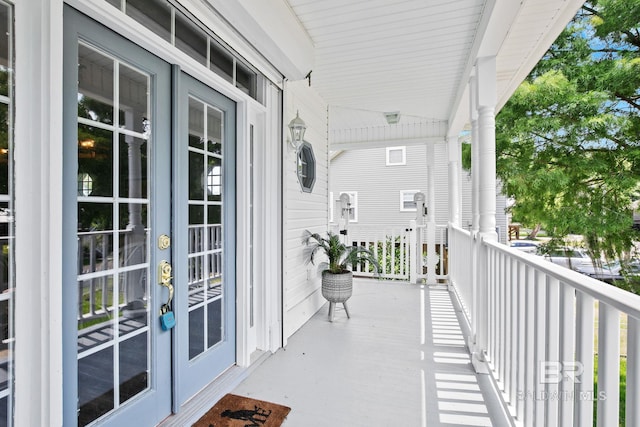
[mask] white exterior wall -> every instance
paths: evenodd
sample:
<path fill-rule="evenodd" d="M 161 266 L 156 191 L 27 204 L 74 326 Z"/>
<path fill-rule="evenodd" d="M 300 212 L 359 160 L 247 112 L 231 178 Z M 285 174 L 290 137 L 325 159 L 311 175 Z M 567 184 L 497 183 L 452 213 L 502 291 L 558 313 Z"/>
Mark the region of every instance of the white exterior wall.
<path fill-rule="evenodd" d="M 326 302 L 320 293 L 320 277 L 317 273 L 317 267 L 306 263 L 303 254 L 304 250 L 303 239 L 306 231 L 325 233 L 328 228 L 327 217 L 328 181 L 327 114 L 326 104 L 306 80 L 294 82 L 288 82 L 285 87 L 284 130 L 285 147 L 283 173 L 284 250 L 283 257 L 283 280 L 284 286 L 283 307 L 284 341 L 297 330 Z M 312 145 L 316 161 L 316 178 L 312 193 L 303 192 L 296 174 L 297 160 L 295 150 L 289 147 L 287 142 L 290 138 L 287 125 L 296 115 L 297 111 L 307 126 L 305 140 Z"/>
<path fill-rule="evenodd" d="M 341 192 L 358 192 L 358 220 L 355 224 L 366 226 L 381 226 L 387 228 L 409 225 L 410 220 L 415 219 L 416 212 L 400 212 L 400 190 L 419 190 L 427 194 L 427 150 L 426 145 L 406 145 L 406 165 L 386 166 L 386 148 L 378 148 L 344 151 L 331 161 L 330 172 L 330 191 L 333 195 L 334 204 Z M 449 219 L 448 193 L 449 189 L 447 146 L 444 142 L 434 144 L 435 160 L 434 164 L 435 196 L 435 207 L 429 206 L 429 214 L 435 213 L 436 224 L 447 224 Z M 471 179 L 469 173 L 463 170 L 461 174 L 461 226 L 466 227 L 471 221 Z M 504 243 L 507 241 L 507 218 L 504 212 L 507 200 L 499 193 L 496 198 L 497 212 L 496 224 L 500 231 L 499 240 Z M 337 222 L 338 218 L 334 210 L 333 224 Z"/>
<path fill-rule="evenodd" d="M 378 148 L 344 151 L 331 161 L 330 190 L 333 194 L 334 212 L 333 222 L 337 222 L 339 218 L 339 212 L 335 212 L 335 202 L 342 192 L 358 192 L 357 209 L 358 221 L 352 224 L 392 227 L 408 226 L 410 220 L 415 219 L 415 212 L 400 212 L 400 190 L 418 190 L 426 194 L 427 190 L 426 159 L 426 145 L 415 145 L 406 147 L 406 164 L 386 166 L 386 148 Z M 437 211 L 441 209 L 436 192 Z"/>

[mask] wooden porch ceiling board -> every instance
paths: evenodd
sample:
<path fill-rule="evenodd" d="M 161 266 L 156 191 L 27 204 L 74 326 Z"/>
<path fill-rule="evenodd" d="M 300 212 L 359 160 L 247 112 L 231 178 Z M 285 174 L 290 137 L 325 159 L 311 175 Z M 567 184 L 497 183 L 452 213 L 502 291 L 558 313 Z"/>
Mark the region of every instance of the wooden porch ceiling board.
<path fill-rule="evenodd" d="M 477 56 L 497 56 L 497 107 L 501 108 L 580 5 L 580 0 L 524 0 L 515 2 L 505 0 L 285 0 L 312 41 L 316 53 L 310 81 L 329 106 L 372 111 L 380 113 L 398 111 L 405 117 L 413 116 L 449 122 L 449 132 L 458 132 L 468 124 L 468 100 L 462 99 L 468 93 L 467 86 Z"/>
<path fill-rule="evenodd" d="M 382 0 L 358 1 L 329 0 L 320 2 L 304 0 L 287 0 L 312 39 L 316 50 L 316 62 L 312 75 L 312 82 L 330 105 L 359 108 L 382 112 L 400 110 L 407 115 L 416 115 L 427 118 L 446 119 L 474 38 L 485 0 L 460 0 L 438 1 L 408 0 L 394 1 Z"/>

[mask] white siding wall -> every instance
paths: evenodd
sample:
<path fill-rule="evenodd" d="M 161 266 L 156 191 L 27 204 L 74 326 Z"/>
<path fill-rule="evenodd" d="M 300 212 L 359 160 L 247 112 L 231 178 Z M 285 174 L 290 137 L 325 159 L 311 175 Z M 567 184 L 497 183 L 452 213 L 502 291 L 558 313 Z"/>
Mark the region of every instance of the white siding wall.
<path fill-rule="evenodd" d="M 296 155 L 294 150 L 286 146 L 284 152 L 283 182 L 284 248 L 283 260 L 284 304 L 284 342 L 326 302 L 320 292 L 320 278 L 317 272 L 317 267 L 306 263 L 303 254 L 305 248 L 302 242 L 306 230 L 323 234 L 328 228 L 327 214 L 328 188 L 327 114 L 326 105 L 313 88 L 308 86 L 308 81 L 304 81 L 288 82 L 285 88 L 284 123 L 285 141 L 290 137 L 287 125 L 297 112 L 307 125 L 305 140 L 313 146 L 316 162 L 316 178 L 312 193 L 303 192 L 296 176 Z"/>
<path fill-rule="evenodd" d="M 416 218 L 416 212 L 404 212 L 400 210 L 400 190 L 418 190 L 427 195 L 427 154 L 426 145 L 406 146 L 406 165 L 386 166 L 386 148 L 378 148 L 344 151 L 331 162 L 330 190 L 333 194 L 334 204 L 341 192 L 358 192 L 358 224 L 390 227 L 409 226 L 409 221 Z M 429 207 L 429 213 L 435 213 L 437 223 L 446 223 L 448 219 L 448 169 L 445 143 L 437 143 L 435 149 L 434 178 L 437 184 L 435 191 L 435 207 Z M 334 216 L 334 222 L 339 219 Z"/>
<path fill-rule="evenodd" d="M 415 218 L 415 212 L 400 212 L 400 190 L 419 190 L 427 195 L 427 158 L 426 145 L 411 145 L 406 147 L 406 166 L 386 166 L 386 148 L 378 148 L 343 151 L 331 161 L 330 178 L 330 191 L 333 195 L 334 206 L 341 192 L 358 192 L 358 225 L 391 227 L 408 226 L 410 220 Z M 434 163 L 435 197 L 435 207 L 429 206 L 429 213 L 434 213 L 437 224 L 447 224 L 449 217 L 449 208 L 448 199 L 449 189 L 447 148 L 445 143 L 436 143 L 434 147 L 435 159 Z M 471 179 L 468 172 L 461 171 L 461 224 L 464 229 L 471 223 Z M 507 219 L 505 213 L 506 198 L 498 193 L 496 200 L 496 224 L 500 231 L 499 241 L 506 242 L 507 228 Z M 337 222 L 338 218 L 334 208 L 333 223 Z"/>

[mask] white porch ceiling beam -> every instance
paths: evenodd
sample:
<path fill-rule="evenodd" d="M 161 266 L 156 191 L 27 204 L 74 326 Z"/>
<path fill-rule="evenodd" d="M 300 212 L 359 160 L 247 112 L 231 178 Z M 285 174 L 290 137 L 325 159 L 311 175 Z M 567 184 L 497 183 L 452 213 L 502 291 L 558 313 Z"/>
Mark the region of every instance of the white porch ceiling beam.
<path fill-rule="evenodd" d="M 499 79 L 503 72 L 509 79 L 498 83 L 496 113 L 501 109 L 542 56 L 582 5 L 585 0 L 568 0 L 561 2 L 552 2 L 545 0 L 530 0 L 519 2 L 508 0 L 492 0 L 487 3 L 478 31 L 478 36 L 475 40 L 456 95 L 454 106 L 449 117 L 450 134 L 460 131 L 468 120 L 468 82 L 474 71 L 475 60 L 482 56 L 496 56 L 498 65 L 497 73 Z M 531 15 L 531 10 L 545 9 L 549 19 L 544 27 L 527 27 L 527 21 Z M 523 44 L 521 40 L 529 40 L 530 44 Z"/>
<path fill-rule="evenodd" d="M 401 138 L 393 139 L 369 140 L 352 141 L 346 142 L 330 143 L 330 151 L 341 151 L 361 149 L 379 148 L 397 146 L 424 145 L 430 143 L 441 143 L 445 141 L 445 135 L 441 136 L 437 136 L 416 138 Z"/>
<path fill-rule="evenodd" d="M 450 126 L 449 133 L 454 134 L 460 131 L 469 120 L 467 115 L 468 111 L 468 102 L 463 102 L 463 99 L 468 97 L 468 82 L 473 72 L 476 60 L 481 53 L 485 56 L 496 55 L 514 20 L 522 4 L 511 0 L 491 0 L 486 3 L 475 40 L 466 64 L 455 98 L 449 121 Z"/>
<path fill-rule="evenodd" d="M 441 142 L 446 138 L 447 123 L 443 121 L 420 121 L 411 123 L 403 123 L 380 126 L 368 126 L 348 128 L 338 128 L 329 131 L 329 142 L 331 150 L 342 150 L 362 148 L 385 147 L 397 145 L 411 145 L 424 144 L 428 141 Z"/>

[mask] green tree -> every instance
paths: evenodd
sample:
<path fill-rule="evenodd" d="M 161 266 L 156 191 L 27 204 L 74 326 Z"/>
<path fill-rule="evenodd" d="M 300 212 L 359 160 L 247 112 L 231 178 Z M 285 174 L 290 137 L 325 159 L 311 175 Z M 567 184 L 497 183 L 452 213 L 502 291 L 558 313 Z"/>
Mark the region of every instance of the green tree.
<path fill-rule="evenodd" d="M 560 239 L 571 233 L 584 235 L 589 250 L 597 257 L 602 253 L 613 259 L 628 251 L 637 235 L 632 229 L 632 201 L 638 199 L 640 174 L 640 0 L 597 0 L 587 2 L 496 117 L 497 172 L 504 185 L 503 192 L 517 201 L 512 208 L 513 218 L 526 225 L 541 224 L 553 238 Z"/>

